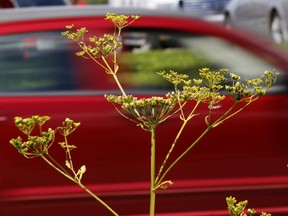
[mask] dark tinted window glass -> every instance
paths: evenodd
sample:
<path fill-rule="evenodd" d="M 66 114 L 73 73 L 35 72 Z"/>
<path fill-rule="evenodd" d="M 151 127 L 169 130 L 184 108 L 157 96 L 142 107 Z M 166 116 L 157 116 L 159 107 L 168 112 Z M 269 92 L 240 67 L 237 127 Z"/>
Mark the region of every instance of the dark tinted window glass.
<path fill-rule="evenodd" d="M 40 33 L 22 34 L 16 35 L 0 36 L 0 92 L 19 91 L 35 91 L 70 90 L 75 88 L 75 81 L 72 62 L 70 56 L 74 54 L 69 48 L 67 41 L 60 34 L 60 32 L 44 32 Z"/>
<path fill-rule="evenodd" d="M 37 6 L 41 6 L 58 5 L 66 5 L 65 1 L 63 0 L 19 0 L 15 1 L 17 2 L 19 7 L 24 7 Z"/>

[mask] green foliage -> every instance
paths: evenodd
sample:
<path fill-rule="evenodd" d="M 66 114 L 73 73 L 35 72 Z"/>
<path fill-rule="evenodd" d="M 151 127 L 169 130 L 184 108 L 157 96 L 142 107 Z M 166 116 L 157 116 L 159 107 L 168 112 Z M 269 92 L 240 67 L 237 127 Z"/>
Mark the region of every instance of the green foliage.
<path fill-rule="evenodd" d="M 189 75 L 190 79 L 194 78 L 198 79 L 198 73 L 191 70 L 194 68 L 201 68 L 205 67 L 212 68 L 219 68 L 211 62 L 210 62 L 200 55 L 199 54 L 190 52 L 184 49 L 179 49 L 174 48 L 168 50 L 164 52 L 161 50 L 150 50 L 143 52 L 136 53 L 126 52 L 122 53 L 119 60 L 120 64 L 128 65 L 128 69 L 122 69 L 121 74 L 119 74 L 119 78 L 123 81 L 122 82 L 139 86 L 149 87 L 150 88 L 154 86 L 160 87 L 166 89 L 170 87 L 169 83 L 163 82 L 163 80 L 160 76 L 158 77 L 152 72 L 161 71 L 169 71 L 171 70 L 176 71 L 180 71 L 184 74 Z M 177 56 L 177 60 L 175 60 L 175 56 Z"/>

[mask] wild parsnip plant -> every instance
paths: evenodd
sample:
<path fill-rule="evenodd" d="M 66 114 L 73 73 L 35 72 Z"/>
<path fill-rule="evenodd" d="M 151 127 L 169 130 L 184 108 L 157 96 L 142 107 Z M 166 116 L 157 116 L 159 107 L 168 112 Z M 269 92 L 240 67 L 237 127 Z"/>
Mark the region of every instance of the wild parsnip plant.
<path fill-rule="evenodd" d="M 219 71 L 212 71 L 208 68 L 203 68 L 199 70 L 200 79 L 189 79 L 188 75 L 179 73 L 175 71 L 161 71 L 156 73 L 169 81 L 174 88 L 173 91 L 169 92 L 164 96 L 154 96 L 147 98 L 138 98 L 132 95 L 127 95 L 118 78 L 119 66 L 117 59 L 117 50 L 122 46 L 121 37 L 122 29 L 131 24 L 140 17 L 138 16 L 132 16 L 118 15 L 109 13 L 105 18 L 114 24 L 115 30 L 113 34 L 106 34 L 100 38 L 95 36 L 87 39 L 84 34 L 88 31 L 85 27 L 75 30 L 73 29 L 73 25 L 69 25 L 63 35 L 77 43 L 81 50 L 76 55 L 93 61 L 102 67 L 105 73 L 112 76 L 121 93 L 120 95 L 105 95 L 106 100 L 111 103 L 119 114 L 144 130 L 150 132 L 151 142 L 150 183 L 150 216 L 155 215 L 155 206 L 156 194 L 159 189 L 166 189 L 173 181 L 166 178 L 168 173 L 175 168 L 179 161 L 205 136 L 214 128 L 218 127 L 224 122 L 239 113 L 266 93 L 269 88 L 274 84 L 278 76 L 277 72 L 265 71 L 262 76 L 254 79 L 246 80 L 242 80 L 240 76 L 234 73 L 229 73 L 228 69 L 219 69 Z M 20 130 L 27 136 L 27 141 L 23 141 L 20 137 L 11 140 L 11 144 L 18 149 L 21 154 L 28 158 L 35 157 L 41 157 L 54 168 L 69 179 L 77 184 L 105 206 L 109 210 L 116 216 L 117 213 L 90 191 L 81 183 L 81 179 L 86 169 L 84 165 L 76 171 L 73 165 L 72 158 L 70 153 L 75 147 L 68 144 L 67 137 L 80 125 L 69 119 L 65 120 L 62 127 L 59 127 L 54 130 L 50 129 L 46 132 L 42 132 L 42 126 L 50 117 L 34 116 L 23 120 L 20 116 L 15 118 L 15 123 Z M 182 124 L 175 138 L 170 145 L 170 148 L 159 170 L 155 170 L 156 152 L 156 128 L 173 115 L 178 115 Z M 203 124 L 207 126 L 200 136 L 196 139 L 191 141 L 190 145 L 173 161 L 170 156 L 176 146 L 179 139 L 188 123 L 192 120 L 194 116 L 198 115 L 197 110 L 202 103 L 207 104 L 207 113 L 203 116 Z M 66 163 L 63 167 L 51 157 L 48 152 L 49 148 L 53 142 L 54 138 L 56 132 L 60 132 L 64 138 L 64 142 L 59 144 L 66 153 Z M 224 112 L 218 117 L 214 116 L 212 111 L 222 106 L 222 102 L 226 97 L 230 97 L 233 102 L 230 107 L 225 107 Z M 227 198 L 228 209 L 231 215 L 239 215 L 244 216 L 243 209 L 237 210 L 239 204 L 234 208 L 235 201 L 231 198 Z M 41 134 L 38 136 L 32 136 L 31 132 L 37 124 Z"/>

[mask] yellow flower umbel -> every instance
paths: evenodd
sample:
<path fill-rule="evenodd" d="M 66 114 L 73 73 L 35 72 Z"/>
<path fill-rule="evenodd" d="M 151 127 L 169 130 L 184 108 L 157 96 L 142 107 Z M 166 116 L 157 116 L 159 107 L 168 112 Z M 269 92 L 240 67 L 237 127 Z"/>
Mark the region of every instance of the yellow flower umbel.
<path fill-rule="evenodd" d="M 179 102 L 173 97 L 166 97 L 168 98 L 159 97 L 143 98 L 139 99 L 131 95 L 125 96 L 105 95 L 106 99 L 113 104 L 119 113 L 126 118 L 134 122 L 139 126 L 146 130 L 150 130 L 165 121 L 171 114 L 175 106 Z M 127 111 L 132 117 L 125 115 L 121 110 L 117 108 L 115 104 L 119 104 L 123 110 Z"/>

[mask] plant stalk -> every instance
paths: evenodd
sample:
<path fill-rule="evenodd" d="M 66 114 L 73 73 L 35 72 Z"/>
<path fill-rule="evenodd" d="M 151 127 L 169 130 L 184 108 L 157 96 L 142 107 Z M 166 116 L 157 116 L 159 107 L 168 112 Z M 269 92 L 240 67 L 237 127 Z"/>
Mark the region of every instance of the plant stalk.
<path fill-rule="evenodd" d="M 156 178 L 156 184 L 158 187 L 160 183 L 161 184 L 162 183 L 158 181 L 167 162 L 178 141 L 181 136 L 183 131 L 187 124 L 192 118 L 194 115 L 195 111 L 200 103 L 200 101 L 198 101 L 196 105 L 195 105 L 193 109 L 187 118 L 184 118 L 184 115 L 183 110 L 181 107 L 181 111 L 183 118 L 183 122 L 180 129 L 179 130 L 171 146 L 171 147 L 168 152 L 165 159 L 164 160 L 161 166 Z"/>
<path fill-rule="evenodd" d="M 156 149 L 156 128 L 154 127 L 152 127 L 150 131 L 151 133 L 151 154 L 150 173 L 151 180 L 150 187 L 150 216 L 154 216 L 155 212 L 155 203 L 156 197 L 155 180 L 155 167 Z"/>
<path fill-rule="evenodd" d="M 115 81 L 118 87 L 123 95 L 124 96 L 126 96 L 126 94 L 120 82 L 119 81 L 117 76 L 116 73 L 114 73 L 112 74 Z"/>
<path fill-rule="evenodd" d="M 100 203 L 115 216 L 119 216 L 113 209 L 97 196 L 91 191 L 87 188 L 76 178 L 76 179 L 74 178 L 70 175 L 65 172 L 61 169 L 60 169 L 56 166 L 47 158 L 43 155 L 42 154 L 42 159 L 46 162 L 52 167 L 67 178 L 75 183 L 83 189 L 96 200 Z"/>
<path fill-rule="evenodd" d="M 119 216 L 114 210 L 101 199 L 97 196 L 80 182 L 77 182 L 78 185 L 83 189 L 90 195 L 100 203 L 107 209 L 115 216 Z"/>
<path fill-rule="evenodd" d="M 205 131 L 188 147 L 172 164 L 168 167 L 161 177 L 157 182 L 159 183 L 157 184 L 161 184 L 161 183 L 164 179 L 166 176 L 171 170 L 185 155 L 200 141 L 212 128 L 213 127 L 207 127 Z M 156 187 L 158 186 L 160 185 L 156 185 Z"/>
<path fill-rule="evenodd" d="M 206 130 L 185 150 L 173 163 L 169 166 L 157 182 L 156 187 L 158 187 L 164 179 L 166 176 L 177 163 L 193 148 L 208 132 L 216 126 L 220 124 L 220 123 L 224 121 L 228 118 L 234 115 L 232 113 L 229 117 L 228 115 L 235 107 L 237 104 L 237 102 L 235 102 L 224 114 L 213 123 L 211 125 L 207 126 Z M 248 106 L 247 103 L 241 110 Z M 237 113 L 239 112 L 237 111 L 236 111 Z M 210 117 L 210 114 L 209 115 Z"/>

